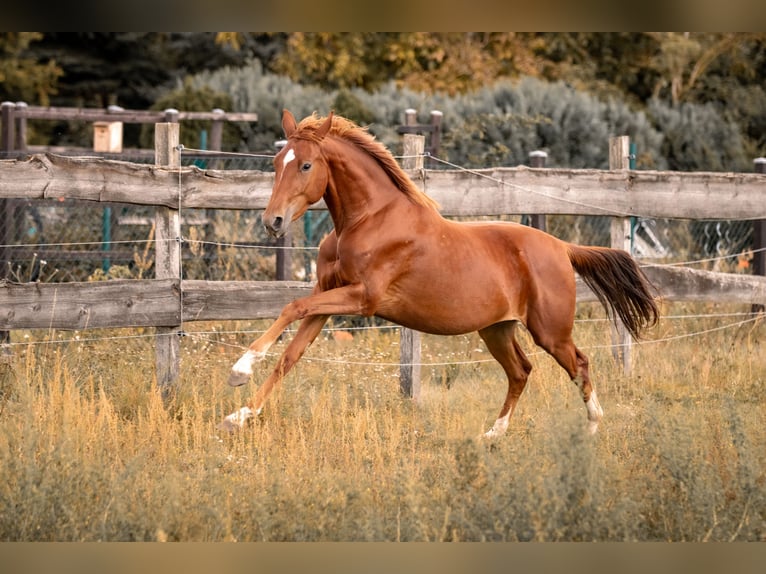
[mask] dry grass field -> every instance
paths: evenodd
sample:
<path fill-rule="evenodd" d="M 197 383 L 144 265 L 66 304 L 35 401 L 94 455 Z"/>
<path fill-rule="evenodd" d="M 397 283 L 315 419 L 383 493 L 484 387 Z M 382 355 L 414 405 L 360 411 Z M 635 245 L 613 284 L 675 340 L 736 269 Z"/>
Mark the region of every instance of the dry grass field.
<path fill-rule="evenodd" d="M 398 388 L 398 333 L 394 328 L 354 331 L 354 341 L 338 341 L 324 332 L 270 400 L 261 417 L 244 432 L 223 436 L 215 428 L 221 417 L 240 406 L 273 364 L 273 356 L 262 365 L 250 385 L 232 390 L 225 382 L 228 369 L 252 334 L 222 332 L 262 329 L 265 323 L 191 324 L 182 344 L 182 377 L 175 397 L 165 406 L 155 388 L 152 331 L 91 331 L 79 333 L 13 332 L 13 343 L 47 340 L 48 344 L 15 344 L 0 373 L 0 541 L 766 541 L 766 326 L 763 320 L 715 330 L 748 317 L 718 315 L 746 311 L 742 306 L 672 304 L 663 309 L 667 317 L 635 351 L 633 372 L 627 377 L 611 357 L 607 324 L 599 308 L 581 305 L 576 340 L 586 350 L 605 416 L 597 436 L 587 435 L 585 410 L 576 390 L 553 361 L 524 339 L 535 369 L 505 437 L 491 441 L 477 439 L 492 424 L 505 394 L 504 378 L 476 335 L 450 338 L 423 336 L 423 390 L 417 403 L 400 395 Z"/>

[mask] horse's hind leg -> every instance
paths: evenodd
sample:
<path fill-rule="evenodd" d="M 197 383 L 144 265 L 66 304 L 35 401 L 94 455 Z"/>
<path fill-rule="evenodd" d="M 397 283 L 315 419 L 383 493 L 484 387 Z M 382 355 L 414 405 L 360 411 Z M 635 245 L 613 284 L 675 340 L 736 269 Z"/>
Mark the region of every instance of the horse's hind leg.
<path fill-rule="evenodd" d="M 533 333 L 536 343 L 552 355 L 567 373 L 578 388 L 585 404 L 587 410 L 588 424 L 588 429 L 591 434 L 595 433 L 603 416 L 603 410 L 599 402 L 589 375 L 589 360 L 574 344 L 570 336 L 553 341 L 538 338 Z"/>
<path fill-rule="evenodd" d="M 516 323 L 510 321 L 495 324 L 478 332 L 490 352 L 503 368 L 508 378 L 508 392 L 500 412 L 492 428 L 485 433 L 484 437 L 491 438 L 503 435 L 508 427 L 510 417 L 526 385 L 532 366 L 524 354 L 515 338 Z"/>
<path fill-rule="evenodd" d="M 591 434 L 595 434 L 598 428 L 599 423 L 603 416 L 603 410 L 598 400 L 597 395 L 589 376 L 588 367 L 588 359 L 583 353 L 572 344 L 575 351 L 578 368 L 578 374 L 572 379 L 580 391 L 587 410 L 588 424 L 588 429 Z"/>

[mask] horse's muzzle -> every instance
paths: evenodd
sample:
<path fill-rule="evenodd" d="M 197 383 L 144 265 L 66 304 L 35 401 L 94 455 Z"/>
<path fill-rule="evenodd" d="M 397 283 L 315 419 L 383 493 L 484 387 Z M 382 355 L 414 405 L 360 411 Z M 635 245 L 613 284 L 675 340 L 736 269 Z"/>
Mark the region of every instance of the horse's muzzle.
<path fill-rule="evenodd" d="M 288 228 L 289 222 L 286 222 L 284 218 L 279 216 L 264 218 L 264 225 L 267 231 L 272 237 L 279 238 L 285 235 Z"/>

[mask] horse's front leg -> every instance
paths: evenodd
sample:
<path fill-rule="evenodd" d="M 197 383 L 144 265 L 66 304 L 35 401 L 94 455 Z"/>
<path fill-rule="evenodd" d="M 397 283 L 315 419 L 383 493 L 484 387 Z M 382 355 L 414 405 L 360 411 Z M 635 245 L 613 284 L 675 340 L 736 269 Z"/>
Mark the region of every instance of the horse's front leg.
<path fill-rule="evenodd" d="M 269 349 L 289 325 L 295 321 L 316 315 L 323 315 L 327 316 L 337 314 L 357 315 L 363 313 L 364 288 L 360 285 L 349 285 L 343 287 L 322 291 L 318 290 L 310 296 L 298 299 L 285 306 L 279 316 L 264 334 L 253 342 L 248 349 L 232 368 L 228 381 L 230 386 L 240 386 L 247 383 L 253 372 L 253 365 L 265 357 Z M 325 317 L 318 329 L 305 345 L 309 345 L 319 332 L 327 317 Z"/>
<path fill-rule="evenodd" d="M 267 397 L 284 376 L 300 358 L 306 349 L 313 341 L 319 333 L 328 319 L 329 315 L 315 315 L 304 319 L 301 324 L 295 336 L 280 358 L 275 368 L 247 405 L 225 417 L 219 426 L 223 430 L 233 431 L 244 426 L 248 420 L 259 414 Z M 249 360 L 248 354 L 252 352 L 249 350 L 234 368 L 246 366 L 252 370 L 252 364 Z M 244 383 L 249 378 L 249 374 L 237 373 L 237 376 L 241 375 L 246 377 Z"/>
<path fill-rule="evenodd" d="M 229 380 L 229 384 L 236 385 L 244 384 L 250 377 L 254 363 L 264 357 L 267 351 L 289 324 L 299 319 L 304 319 L 296 335 L 278 361 L 276 367 L 247 406 L 227 416 L 220 428 L 231 429 L 243 426 L 247 420 L 259 413 L 274 387 L 301 357 L 307 347 L 317 336 L 330 315 L 357 315 L 365 313 L 369 306 L 366 302 L 364 286 L 360 285 L 351 285 L 316 293 L 288 304 L 282 311 L 279 317 L 265 333 L 250 345 L 247 352 L 234 365 Z"/>

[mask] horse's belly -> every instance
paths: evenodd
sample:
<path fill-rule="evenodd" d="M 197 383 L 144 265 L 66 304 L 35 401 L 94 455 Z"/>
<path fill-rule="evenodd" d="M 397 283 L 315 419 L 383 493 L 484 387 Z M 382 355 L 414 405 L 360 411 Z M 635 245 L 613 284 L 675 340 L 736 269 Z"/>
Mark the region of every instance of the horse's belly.
<path fill-rule="evenodd" d="M 482 288 L 464 288 L 459 285 L 452 285 L 448 288 L 442 288 L 432 282 L 430 289 L 409 289 L 406 294 L 402 292 L 382 303 L 376 315 L 406 327 L 424 332 L 441 335 L 452 335 L 473 332 L 498 322 L 509 320 L 523 320 L 523 314 L 516 303 L 508 296 L 512 293 L 506 293 L 494 286 L 486 286 Z"/>

